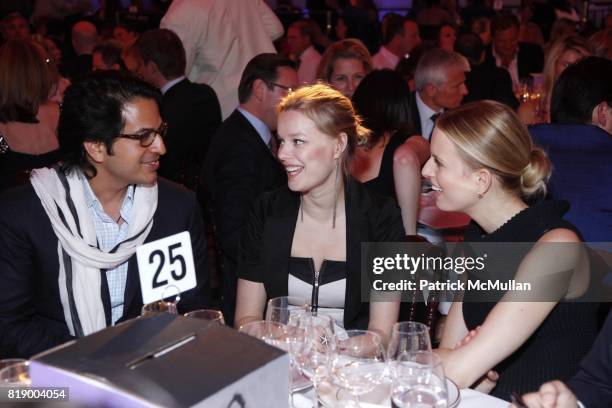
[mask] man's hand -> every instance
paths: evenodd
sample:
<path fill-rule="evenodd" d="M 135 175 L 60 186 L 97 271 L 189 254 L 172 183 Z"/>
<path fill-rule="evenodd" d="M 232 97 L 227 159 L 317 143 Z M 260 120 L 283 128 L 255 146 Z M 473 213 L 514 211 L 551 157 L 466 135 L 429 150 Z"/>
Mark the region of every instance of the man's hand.
<path fill-rule="evenodd" d="M 577 399 L 570 389 L 562 382 L 558 380 L 545 383 L 540 387 L 539 391 L 523 395 L 523 401 L 528 408 L 577 408 L 578 406 Z M 521 408 L 512 403 L 511 408 Z"/>

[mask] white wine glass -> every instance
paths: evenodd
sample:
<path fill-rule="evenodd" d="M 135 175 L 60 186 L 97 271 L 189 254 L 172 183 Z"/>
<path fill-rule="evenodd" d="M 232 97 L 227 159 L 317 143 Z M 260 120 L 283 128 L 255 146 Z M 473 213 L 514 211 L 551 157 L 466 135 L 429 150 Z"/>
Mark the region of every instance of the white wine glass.
<path fill-rule="evenodd" d="M 308 302 L 303 298 L 288 296 L 283 296 L 270 299 L 267 304 L 265 320 L 278 322 L 285 325 L 296 326 L 297 322 L 298 316 L 308 311 Z"/>
<path fill-rule="evenodd" d="M 393 405 L 399 408 L 446 408 L 448 404 L 448 393 L 444 369 L 440 358 L 435 353 L 424 351 L 402 353 L 394 362 L 394 366 L 392 382 L 392 399 Z"/>
<path fill-rule="evenodd" d="M 330 378 L 334 384 L 348 391 L 352 395 L 353 399 L 349 401 L 343 401 L 344 406 L 359 407 L 359 396 L 370 392 L 383 381 L 385 373 L 385 353 L 382 338 L 375 332 L 364 330 L 349 330 L 341 335 L 335 335 L 332 342 L 328 366 Z"/>

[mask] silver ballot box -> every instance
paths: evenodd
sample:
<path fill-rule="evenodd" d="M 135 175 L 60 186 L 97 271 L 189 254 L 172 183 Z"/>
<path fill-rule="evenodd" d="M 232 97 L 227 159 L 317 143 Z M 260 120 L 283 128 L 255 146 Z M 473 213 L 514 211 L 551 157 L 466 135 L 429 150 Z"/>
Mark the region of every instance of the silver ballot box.
<path fill-rule="evenodd" d="M 87 406 L 122 407 L 209 407 L 236 408 L 287 407 L 288 401 L 289 358 L 285 352 L 227 327 L 201 320 L 166 314 L 161 314 L 151 317 L 134 319 L 50 350 L 33 357 L 30 367 L 32 385 L 38 387 L 69 387 L 70 401 Z"/>

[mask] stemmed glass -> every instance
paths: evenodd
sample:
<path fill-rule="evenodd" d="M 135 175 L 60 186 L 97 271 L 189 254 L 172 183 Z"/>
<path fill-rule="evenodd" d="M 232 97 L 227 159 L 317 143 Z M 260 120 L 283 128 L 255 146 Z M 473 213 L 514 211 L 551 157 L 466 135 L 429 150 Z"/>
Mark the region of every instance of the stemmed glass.
<path fill-rule="evenodd" d="M 406 352 L 419 351 L 424 351 L 431 352 L 432 350 L 429 329 L 425 324 L 417 322 L 408 321 L 404 322 L 398 322 L 393 325 L 392 331 L 387 350 L 387 356 L 389 360 L 396 360 L 398 356 L 399 356 Z"/>
<path fill-rule="evenodd" d="M 224 317 L 221 311 L 209 309 L 199 309 L 187 313 L 186 312 L 184 316 L 188 318 L 199 319 L 205 320 L 222 325 L 225 325 Z"/>
<path fill-rule="evenodd" d="M 417 351 L 415 352 L 406 352 L 399 356 L 394 363 L 393 377 L 392 400 L 395 407 L 402 408 L 420 408 L 424 407 L 437 408 L 446 408 L 448 404 L 448 394 L 445 375 L 442 363 L 439 357 L 435 353 L 424 351 Z"/>
<path fill-rule="evenodd" d="M 333 319 L 329 316 L 325 315 L 314 315 L 310 312 L 301 314 L 298 318 L 296 334 L 296 339 L 292 343 L 294 348 L 293 353 L 296 366 L 305 377 L 312 382 L 314 390 L 313 397 L 314 397 L 313 406 L 317 406 L 317 386 L 327 375 L 327 366 L 329 359 L 331 342 L 335 332 L 335 327 Z"/>
<path fill-rule="evenodd" d="M 308 311 L 308 303 L 304 298 L 285 296 L 270 299 L 267 304 L 265 320 L 278 322 L 287 325 L 296 326 L 298 316 Z"/>
<path fill-rule="evenodd" d="M 359 396 L 371 391 L 384 380 L 385 368 L 385 353 L 381 337 L 375 332 L 364 330 L 348 330 L 345 334 L 333 336 L 328 366 L 331 380 L 335 384 L 351 393 L 353 400 L 345 402 L 345 406 L 359 407 Z"/>

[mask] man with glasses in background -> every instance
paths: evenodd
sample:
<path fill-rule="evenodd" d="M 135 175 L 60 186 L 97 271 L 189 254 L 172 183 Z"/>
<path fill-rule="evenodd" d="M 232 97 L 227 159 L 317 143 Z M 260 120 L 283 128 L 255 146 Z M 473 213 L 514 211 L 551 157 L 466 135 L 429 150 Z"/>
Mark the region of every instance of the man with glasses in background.
<path fill-rule="evenodd" d="M 227 325 L 233 325 L 236 296 L 236 276 L 235 271 L 237 264 L 239 239 L 243 227 L 247 222 L 251 206 L 259 195 L 287 183 L 285 171 L 275 157 L 275 140 L 272 134 L 276 129 L 277 121 L 276 107 L 281 99 L 298 86 L 298 77 L 292 61 L 277 54 L 266 53 L 258 55 L 249 61 L 243 72 L 238 89 L 239 106 L 221 125 L 211 142 L 205 161 L 201 180 L 206 180 L 206 185 L 212 201 L 213 217 L 216 228 L 216 236 L 222 255 L 221 259 L 222 291 L 222 308 Z"/>
<path fill-rule="evenodd" d="M 33 170 L 29 185 L 7 192 L 0 200 L 0 280 L 4 283 L 0 295 L 0 357 L 28 357 L 76 337 L 82 337 L 140 314 L 142 302 L 136 252 L 139 245 L 189 230 L 198 286 L 182 294 L 178 307 L 180 312 L 206 307 L 209 302 L 205 239 L 200 211 L 194 194 L 158 177 L 159 159 L 166 151 L 163 139 L 166 129 L 159 113 L 160 92 L 143 81 L 116 71 L 99 71 L 75 81 L 66 91 L 58 126 L 58 138 L 62 155 L 61 166 Z"/>

